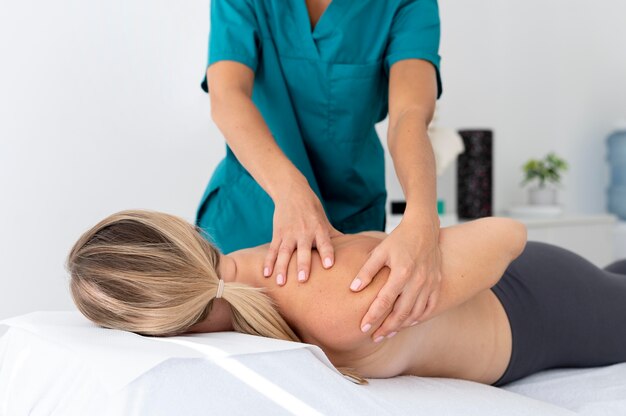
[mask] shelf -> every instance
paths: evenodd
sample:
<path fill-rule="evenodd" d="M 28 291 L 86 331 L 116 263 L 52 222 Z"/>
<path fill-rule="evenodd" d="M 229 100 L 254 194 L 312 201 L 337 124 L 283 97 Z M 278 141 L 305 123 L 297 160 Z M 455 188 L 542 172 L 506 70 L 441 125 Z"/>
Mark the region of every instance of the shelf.
<path fill-rule="evenodd" d="M 608 225 L 617 223 L 617 218 L 611 214 L 584 214 L 566 213 L 562 215 L 554 217 L 539 218 L 533 217 L 534 218 L 514 217 L 502 213 L 494 215 L 496 216 L 513 218 L 523 223 L 529 228 L 549 228 L 567 226 L 601 225 L 603 224 Z M 459 220 L 456 214 L 448 214 L 440 215 L 440 221 L 441 227 L 444 227 L 468 221 L 469 220 Z M 389 215 L 387 218 L 387 233 L 391 232 L 401 221 L 403 215 Z"/>

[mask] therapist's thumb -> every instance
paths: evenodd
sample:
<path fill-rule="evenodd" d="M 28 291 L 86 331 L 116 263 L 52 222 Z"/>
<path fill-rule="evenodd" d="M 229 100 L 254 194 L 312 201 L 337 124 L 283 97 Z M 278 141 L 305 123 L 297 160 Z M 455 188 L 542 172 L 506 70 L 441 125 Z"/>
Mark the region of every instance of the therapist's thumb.
<path fill-rule="evenodd" d="M 385 258 L 382 254 L 377 254 L 377 251 L 374 251 L 365 263 L 357 274 L 355 278 L 352 282 L 350 286 L 350 290 L 357 292 L 363 289 L 369 285 L 373 279 L 376 274 L 385 266 Z"/>

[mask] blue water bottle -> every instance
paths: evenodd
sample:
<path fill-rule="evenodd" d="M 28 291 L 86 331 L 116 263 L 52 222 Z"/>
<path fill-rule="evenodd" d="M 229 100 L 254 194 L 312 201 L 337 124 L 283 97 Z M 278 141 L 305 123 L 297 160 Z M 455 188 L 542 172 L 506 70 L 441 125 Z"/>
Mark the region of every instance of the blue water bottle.
<path fill-rule="evenodd" d="M 626 219 L 626 120 L 617 125 L 615 131 L 607 138 L 607 157 L 610 167 L 610 184 L 608 190 L 608 211 L 616 215 L 621 219 Z"/>

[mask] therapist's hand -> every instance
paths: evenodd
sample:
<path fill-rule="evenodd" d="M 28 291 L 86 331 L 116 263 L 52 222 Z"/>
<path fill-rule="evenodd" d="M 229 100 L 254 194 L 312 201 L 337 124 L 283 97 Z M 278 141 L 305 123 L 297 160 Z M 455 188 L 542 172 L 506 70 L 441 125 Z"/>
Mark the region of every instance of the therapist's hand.
<path fill-rule="evenodd" d="M 305 282 L 309 276 L 312 252 L 312 248 L 317 248 L 323 267 L 329 269 L 334 263 L 334 249 L 330 238 L 342 234 L 331 225 L 318 198 L 308 185 L 302 185 L 294 182 L 274 200 L 275 208 L 273 222 L 273 237 L 264 262 L 264 276 L 268 277 L 274 274 L 278 285 L 284 285 L 287 280 L 287 271 L 290 260 L 294 251 L 297 251 L 297 277 L 299 282 Z"/>
<path fill-rule="evenodd" d="M 355 278 L 350 289 L 358 292 L 368 285 L 376 274 L 385 266 L 390 268 L 389 278 L 375 299 L 361 322 L 361 331 L 366 332 L 370 331 L 372 325 L 393 309 L 384 321 L 372 334 L 372 339 L 376 342 L 380 342 L 386 337 L 392 337 L 401 329 L 414 325 L 427 318 L 437 302 L 441 279 L 441 254 L 438 242 L 439 228 L 439 219 L 429 222 L 417 222 L 405 217 L 401 222 L 370 254 L 369 258 Z"/>

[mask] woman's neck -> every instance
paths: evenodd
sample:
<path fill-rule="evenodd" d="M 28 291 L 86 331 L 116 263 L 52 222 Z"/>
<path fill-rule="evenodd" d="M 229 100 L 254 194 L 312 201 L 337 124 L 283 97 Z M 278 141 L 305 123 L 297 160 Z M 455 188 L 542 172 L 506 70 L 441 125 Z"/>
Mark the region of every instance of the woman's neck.
<path fill-rule="evenodd" d="M 263 276 L 263 256 L 264 250 L 254 247 L 255 248 L 244 249 L 233 252 L 227 255 L 221 255 L 220 264 L 224 263 L 224 268 L 220 267 L 220 276 L 227 282 L 234 282 L 255 287 L 267 287 L 269 279 Z"/>
<path fill-rule="evenodd" d="M 254 249 L 242 250 L 226 255 L 220 254 L 218 273 L 219 278 L 224 280 L 225 283 L 238 283 L 258 287 L 263 283 L 260 279 L 264 279 L 261 272 L 262 260 L 258 260 L 260 264 L 256 264 L 258 255 L 254 254 Z M 228 331 L 234 331 L 232 323 L 233 318 L 230 304 L 223 299 L 214 299 L 212 309 L 205 319 L 189 328 L 187 332 L 192 333 L 198 333 Z"/>

